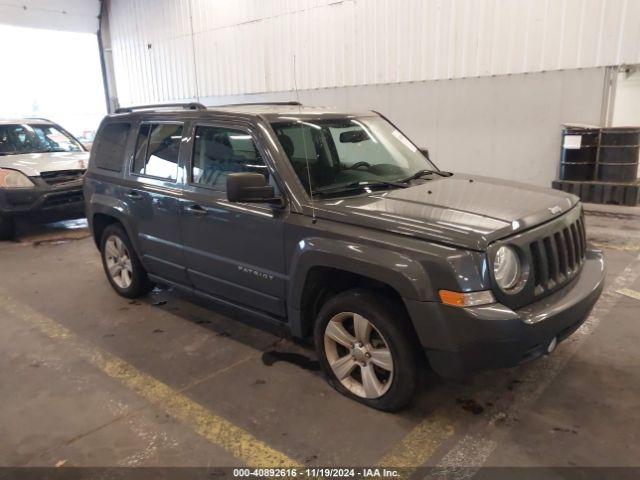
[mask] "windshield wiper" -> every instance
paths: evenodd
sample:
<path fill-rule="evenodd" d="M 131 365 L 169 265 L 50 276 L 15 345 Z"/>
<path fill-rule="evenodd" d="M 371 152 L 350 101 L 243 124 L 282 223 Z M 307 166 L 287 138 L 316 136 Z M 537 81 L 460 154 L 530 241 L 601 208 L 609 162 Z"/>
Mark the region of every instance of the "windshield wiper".
<path fill-rule="evenodd" d="M 449 177 L 453 175 L 453 173 L 439 170 L 422 169 L 416 172 L 412 175 L 406 178 L 398 181 L 401 182 L 406 183 L 413 180 L 429 175 L 438 175 L 442 177 Z"/>
<path fill-rule="evenodd" d="M 363 189 L 368 187 L 371 188 L 390 187 L 401 188 L 408 188 L 407 184 L 402 182 L 388 181 L 379 181 L 373 182 L 357 181 L 334 187 L 322 188 L 312 191 L 313 195 L 318 195 L 333 194 L 337 193 Z"/>

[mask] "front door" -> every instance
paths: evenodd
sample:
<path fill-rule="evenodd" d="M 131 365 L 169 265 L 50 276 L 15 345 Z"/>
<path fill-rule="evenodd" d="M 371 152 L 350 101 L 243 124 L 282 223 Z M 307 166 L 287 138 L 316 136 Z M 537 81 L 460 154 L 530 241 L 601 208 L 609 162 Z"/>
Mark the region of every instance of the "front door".
<path fill-rule="evenodd" d="M 247 127 L 226 125 L 222 123 L 215 125 L 194 125 L 190 142 L 191 159 L 187 168 L 187 178 L 181 205 L 181 226 L 189 278 L 195 287 L 202 292 L 278 316 L 285 316 L 285 305 L 284 222 L 286 210 L 278 206 L 254 203 L 231 203 L 226 200 L 226 176 L 233 172 L 250 171 L 262 173 L 269 177 L 269 171 L 264 160 L 263 150 L 253 132 Z M 269 179 L 276 187 L 274 178 Z"/>

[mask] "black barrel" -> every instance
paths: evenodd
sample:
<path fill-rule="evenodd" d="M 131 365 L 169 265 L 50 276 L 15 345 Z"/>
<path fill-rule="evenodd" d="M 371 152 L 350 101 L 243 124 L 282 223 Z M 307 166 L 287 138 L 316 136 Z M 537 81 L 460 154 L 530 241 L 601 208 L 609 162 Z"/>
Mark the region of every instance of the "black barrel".
<path fill-rule="evenodd" d="M 599 132 L 599 128 L 587 126 L 565 125 L 562 132 L 562 146 L 560 164 L 560 179 L 578 181 L 593 180 L 595 176 Z"/>
<path fill-rule="evenodd" d="M 605 181 L 632 182 L 637 181 L 638 166 L 640 151 L 640 127 L 613 127 L 611 128 L 603 128 L 601 132 L 597 176 L 598 180 Z"/>

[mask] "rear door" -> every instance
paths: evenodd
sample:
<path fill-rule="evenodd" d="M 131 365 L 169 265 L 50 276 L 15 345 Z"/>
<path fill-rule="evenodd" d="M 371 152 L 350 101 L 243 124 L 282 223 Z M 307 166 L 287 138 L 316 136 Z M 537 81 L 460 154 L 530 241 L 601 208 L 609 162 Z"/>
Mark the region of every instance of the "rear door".
<path fill-rule="evenodd" d="M 226 178 L 229 173 L 247 171 L 263 173 L 278 190 L 277 184 L 265 162 L 267 152 L 260 143 L 259 138 L 249 125 L 223 123 L 195 123 L 191 130 L 189 151 L 191 159 L 187 167 L 184 194 L 181 200 L 181 225 L 189 277 L 196 289 L 202 292 L 278 316 L 285 316 L 285 307 L 284 221 L 288 210 L 281 207 L 262 203 L 231 203 L 226 200 Z"/>
<path fill-rule="evenodd" d="M 139 124 L 134 152 L 127 174 L 129 188 L 123 193 L 135 228 L 143 264 L 149 273 L 185 285 L 189 284 L 182 246 L 179 217 L 180 213 L 180 199 L 183 184 L 179 161 L 185 124 L 181 122 L 144 121 Z"/>

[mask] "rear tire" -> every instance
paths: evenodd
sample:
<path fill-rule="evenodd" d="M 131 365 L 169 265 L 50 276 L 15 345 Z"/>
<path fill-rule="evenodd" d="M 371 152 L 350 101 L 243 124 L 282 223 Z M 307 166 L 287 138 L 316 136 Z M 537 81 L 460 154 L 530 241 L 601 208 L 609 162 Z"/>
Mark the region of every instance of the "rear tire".
<path fill-rule="evenodd" d="M 11 218 L 7 216 L 0 214 L 0 240 L 13 240 L 15 237 L 15 221 Z"/>
<path fill-rule="evenodd" d="M 389 300 L 366 290 L 354 289 L 339 294 L 328 300 L 321 309 L 315 324 L 314 339 L 320 362 L 330 385 L 345 396 L 376 409 L 387 411 L 396 411 L 409 405 L 415 396 L 419 383 L 417 354 L 406 323 L 406 314 Z"/>
<path fill-rule="evenodd" d="M 118 294 L 126 298 L 137 298 L 145 295 L 153 289 L 154 285 L 149 279 L 145 270 L 135 252 L 128 236 L 120 224 L 115 223 L 107 226 L 102 235 L 100 246 L 102 261 L 105 273 L 111 285 Z"/>

